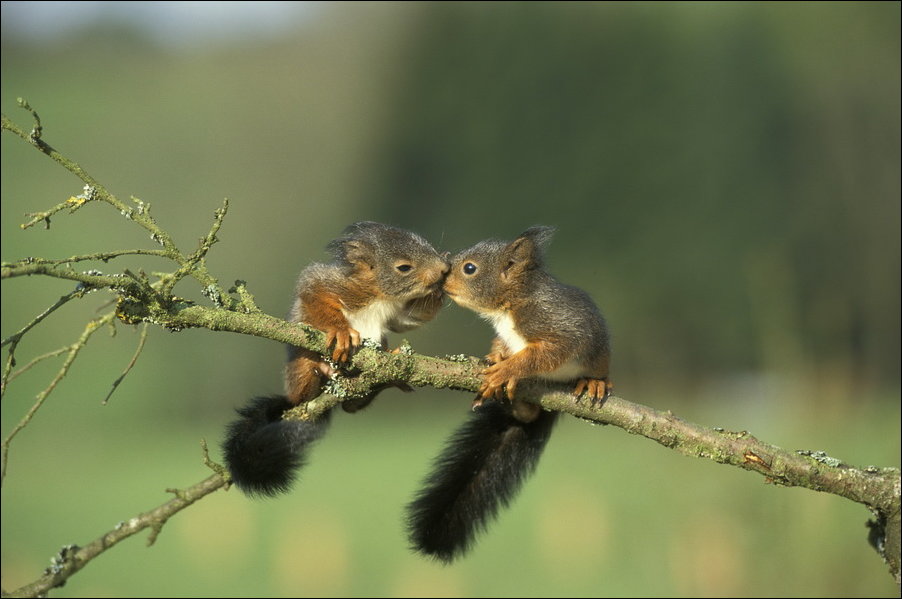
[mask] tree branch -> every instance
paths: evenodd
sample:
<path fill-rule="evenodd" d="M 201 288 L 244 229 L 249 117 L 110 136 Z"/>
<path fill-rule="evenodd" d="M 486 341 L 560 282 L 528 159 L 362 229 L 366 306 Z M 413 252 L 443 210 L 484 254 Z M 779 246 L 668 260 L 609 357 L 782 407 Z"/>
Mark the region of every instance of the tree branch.
<path fill-rule="evenodd" d="M 789 451 L 761 441 L 746 431 L 732 432 L 691 423 L 672 414 L 612 396 L 601 405 L 578 400 L 565 387 L 525 382 L 518 389 L 518 397 L 540 405 L 546 409 L 567 413 L 596 423 L 614 425 L 631 433 L 643 436 L 684 454 L 738 467 L 761 474 L 771 483 L 786 486 L 797 486 L 835 494 L 866 505 L 875 511 L 898 514 L 900 471 L 895 468 L 856 468 L 822 454 L 805 450 Z M 353 377 L 340 376 L 331 382 L 330 392 L 311 403 L 306 410 L 317 412 L 328 409 L 344 399 L 365 395 L 374 388 L 387 383 L 403 382 L 415 387 L 445 388 L 476 392 L 480 384 L 481 361 L 474 357 L 460 356 L 441 358 L 419 355 L 407 348 L 397 353 L 389 353 L 370 347 L 359 351 L 352 360 L 352 368 L 361 372 Z M 165 315 L 154 314 L 157 323 L 175 329 L 199 327 L 252 335 L 307 348 L 320 353 L 325 353 L 322 333 L 305 325 L 294 324 L 263 314 L 243 314 L 198 306 L 185 306 Z"/>
<path fill-rule="evenodd" d="M 598 405 L 578 400 L 560 386 L 551 391 L 546 385 L 525 383 L 519 388 L 521 398 L 541 405 L 547 409 L 566 413 L 601 424 L 610 424 L 650 439 L 686 455 L 703 458 L 759 473 L 772 483 L 787 486 L 797 486 L 835 494 L 866 505 L 875 512 L 886 515 L 887 522 L 898 522 L 900 472 L 894 468 L 854 468 L 838 460 L 810 451 L 790 451 L 762 442 L 746 431 L 732 432 L 706 427 L 683 420 L 672 414 L 614 397 Z M 320 413 L 347 398 L 360 396 L 385 383 L 403 382 L 416 387 L 446 388 L 476 392 L 480 384 L 481 361 L 474 357 L 437 358 L 416 354 L 407 347 L 394 354 L 368 347 L 358 352 L 352 360 L 352 368 L 361 372 L 353 377 L 339 376 L 331 382 L 328 393 L 302 408 L 305 412 Z M 146 306 L 130 303 L 120 306 L 119 317 L 127 322 L 149 321 L 169 329 L 202 328 L 257 336 L 326 353 L 323 335 L 317 330 L 302 324 L 293 324 L 262 313 L 249 314 L 182 302 L 168 303 L 163 310 L 145 310 Z"/>
<path fill-rule="evenodd" d="M 176 497 L 153 509 L 118 523 L 114 528 L 84 546 L 68 545 L 61 548 L 41 577 L 32 582 L 12 591 L 3 593 L 2 597 L 45 597 L 50 590 L 61 586 L 72 576 L 97 557 L 120 542 L 146 529 L 151 529 L 147 544 L 152 545 L 169 518 L 206 496 L 226 486 L 228 482 L 219 472 L 185 489 L 166 489 Z"/>
<path fill-rule="evenodd" d="M 27 134 L 5 115 L 0 116 L 0 128 L 16 135 L 46 155 L 83 181 L 85 185 L 83 193 L 45 211 L 31 215 L 32 220 L 22 225 L 23 229 L 43 220 L 48 229 L 50 225 L 50 217 L 67 207 L 72 212 L 90 201 L 101 201 L 109 204 L 125 218 L 134 222 L 150 234 L 151 239 L 163 247 L 163 254 L 183 267 L 193 262 L 190 274 L 200 282 L 210 297 L 227 298 L 220 288 L 217 280 L 210 275 L 202 258 L 206 250 L 198 251 L 196 259 L 184 256 L 178 249 L 170 235 L 158 226 L 155 220 L 150 214 L 150 205 L 136 198 L 132 198 L 136 208 L 127 205 L 110 192 L 78 164 L 62 155 L 42 139 L 43 128 L 37 112 L 24 99 L 18 98 L 18 104 L 32 115 L 34 125 L 31 132 Z M 211 233 L 203 240 L 201 248 L 208 248 L 215 240 L 215 234 L 228 206 L 226 202 L 221 214 L 217 213 Z"/>

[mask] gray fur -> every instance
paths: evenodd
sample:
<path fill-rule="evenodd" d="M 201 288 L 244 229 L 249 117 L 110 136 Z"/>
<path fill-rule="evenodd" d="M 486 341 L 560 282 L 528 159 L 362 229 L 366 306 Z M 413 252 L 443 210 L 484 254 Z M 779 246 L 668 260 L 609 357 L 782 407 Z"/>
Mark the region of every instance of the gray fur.
<path fill-rule="evenodd" d="M 517 331 L 526 339 L 547 339 L 551 334 L 560 348 L 572 353 L 572 358 L 587 364 L 600 356 L 610 353 L 610 337 L 604 318 L 590 296 L 581 289 L 562 283 L 544 269 L 544 248 L 549 242 L 554 231 L 552 227 L 536 226 L 528 229 L 513 241 L 484 240 L 457 254 L 452 260 L 454 275 L 465 281 L 470 289 L 466 300 L 469 308 L 481 313 L 503 310 L 515 297 L 518 307 L 512 313 Z M 477 272 L 470 276 L 462 275 L 461 270 L 469 261 L 477 266 Z"/>

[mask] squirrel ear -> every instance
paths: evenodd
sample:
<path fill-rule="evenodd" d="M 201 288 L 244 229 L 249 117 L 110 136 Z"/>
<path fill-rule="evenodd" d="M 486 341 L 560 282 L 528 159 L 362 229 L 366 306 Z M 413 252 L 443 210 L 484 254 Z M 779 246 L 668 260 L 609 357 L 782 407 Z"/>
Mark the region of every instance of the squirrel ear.
<path fill-rule="evenodd" d="M 551 240 L 556 230 L 554 227 L 540 225 L 531 227 L 522 233 L 517 240 L 526 238 L 532 241 L 540 253 Z"/>
<path fill-rule="evenodd" d="M 364 264 L 371 268 L 375 266 L 372 264 L 373 250 L 369 245 L 361 240 L 345 241 L 344 248 L 344 259 L 351 264 L 355 266 Z"/>
<path fill-rule="evenodd" d="M 390 228 L 383 224 L 372 221 L 358 221 L 346 227 L 343 232 L 343 236 L 350 238 L 358 238 L 367 235 L 371 235 L 377 232 Z"/>
<path fill-rule="evenodd" d="M 555 229 L 547 226 L 535 226 L 528 229 L 506 247 L 506 255 L 507 262 L 502 268 L 503 276 L 508 277 L 513 273 L 540 266 L 542 262 L 544 246 L 550 241 Z"/>
<path fill-rule="evenodd" d="M 365 241 L 346 236 L 334 240 L 328 244 L 327 249 L 332 253 L 336 260 L 355 266 L 360 264 L 364 264 L 371 268 L 375 266 L 372 264 L 373 250 Z"/>

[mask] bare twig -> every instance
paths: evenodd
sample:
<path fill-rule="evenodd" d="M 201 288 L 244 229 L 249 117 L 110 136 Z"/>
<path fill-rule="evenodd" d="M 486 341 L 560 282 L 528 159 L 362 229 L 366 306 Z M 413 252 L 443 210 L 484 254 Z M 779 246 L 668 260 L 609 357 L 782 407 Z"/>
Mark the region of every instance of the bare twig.
<path fill-rule="evenodd" d="M 165 280 L 160 290 L 165 295 L 169 295 L 177 282 L 195 272 L 202 264 L 207 253 L 214 243 L 218 241 L 216 235 L 228 210 L 228 200 L 225 199 L 222 207 L 214 212 L 214 222 L 209 232 L 201 241 L 197 250 L 181 262 L 181 267 Z M 210 283 L 202 289 L 204 295 L 208 297 L 218 306 L 223 306 L 225 300 L 229 299 L 223 292 L 218 283 Z"/>
<path fill-rule="evenodd" d="M 67 373 L 72 364 L 93 334 L 105 324 L 113 321 L 116 314 L 112 311 L 107 314 L 89 322 L 77 340 L 67 348 L 68 354 L 61 368 L 47 386 L 37 396 L 35 402 L 0 445 L 0 469 L 0 486 L 4 480 L 7 472 L 9 448 L 14 437 L 27 426 L 52 392 Z"/>
<path fill-rule="evenodd" d="M 85 185 L 82 193 L 46 211 L 32 215 L 32 220 L 25 224 L 23 228 L 42 221 L 49 227 L 50 217 L 63 209 L 76 209 L 90 201 L 101 201 L 109 204 L 127 219 L 133 221 L 149 233 L 152 240 L 162 246 L 164 255 L 184 267 L 190 260 L 180 252 L 170 235 L 159 226 L 150 214 L 149 206 L 137 199 L 135 209 L 123 202 L 110 192 L 78 164 L 62 155 L 41 138 L 42 127 L 38 115 L 25 100 L 19 98 L 19 105 L 31 113 L 35 123 L 31 133 L 26 133 L 3 114 L 0 122 L 0 128 L 16 135 L 46 155 L 83 181 Z M 221 293 L 218 281 L 209 273 L 203 261 L 199 259 L 190 273 L 205 289 L 218 290 L 225 300 L 232 300 Z M 213 236 L 218 226 L 214 225 Z"/>
<path fill-rule="evenodd" d="M 0 347 L 10 344 L 18 342 L 22 336 L 48 316 L 54 311 L 62 306 L 75 297 L 79 297 L 84 294 L 84 289 L 79 288 L 59 298 L 55 303 L 39 314 L 31 321 L 24 326 L 18 331 L 12 335 L 4 339 L 0 343 Z"/>
<path fill-rule="evenodd" d="M 68 347 L 62 347 L 34 358 L 27 364 L 11 374 L 9 380 L 11 381 L 23 374 L 42 361 L 46 359 L 52 358 L 68 351 Z"/>
<path fill-rule="evenodd" d="M 4 396 L 9 379 L 10 374 L 16 363 L 15 358 L 15 351 L 21 338 L 30 330 L 53 312 L 71 300 L 76 297 L 81 297 L 85 291 L 84 287 L 79 287 L 69 293 L 60 297 L 57 301 L 12 335 L 2 340 L 0 347 L 10 345 L 7 358 L 0 381 L 0 397 Z M 30 368 L 34 362 L 33 360 L 26 368 Z"/>
<path fill-rule="evenodd" d="M 148 539 L 148 545 L 152 544 L 167 521 L 176 514 L 206 496 L 226 486 L 227 480 L 217 473 L 194 485 L 185 489 L 178 490 L 166 489 L 176 496 L 153 509 L 118 523 L 115 527 L 84 546 L 68 545 L 63 547 L 53 559 L 52 564 L 37 580 L 7 593 L 5 591 L 2 597 L 44 597 L 51 589 L 61 586 L 72 576 L 98 556 L 120 542 L 146 529 L 150 529 L 151 533 Z"/>
<path fill-rule="evenodd" d="M 40 258 L 30 258 L 25 261 L 31 263 L 57 265 L 86 261 L 98 261 L 107 262 L 112 259 L 122 256 L 131 255 L 143 255 L 161 257 L 168 257 L 164 250 L 142 249 L 131 249 L 129 250 L 123 250 L 107 252 L 103 252 L 81 255 L 77 255 L 62 259 L 48 260 Z M 2 266 L 8 266 L 5 262 Z"/>
<path fill-rule="evenodd" d="M 113 382 L 112 387 L 102 402 L 102 405 L 106 405 L 114 392 L 122 381 L 129 373 L 136 363 L 145 345 L 147 337 L 149 324 L 145 323 L 142 327 L 138 345 L 134 354 L 124 370 L 117 379 Z"/>

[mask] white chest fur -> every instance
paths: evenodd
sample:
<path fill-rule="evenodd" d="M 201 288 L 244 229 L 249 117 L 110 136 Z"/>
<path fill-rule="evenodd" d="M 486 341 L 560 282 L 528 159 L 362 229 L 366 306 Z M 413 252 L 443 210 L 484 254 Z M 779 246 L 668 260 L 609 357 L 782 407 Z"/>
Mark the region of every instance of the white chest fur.
<path fill-rule="evenodd" d="M 514 354 L 526 347 L 527 343 L 526 339 L 517 331 L 512 316 L 507 312 L 497 312 L 486 316 L 493 326 L 498 336 L 506 346 L 510 354 Z"/>
<path fill-rule="evenodd" d="M 342 310 L 351 327 L 358 331 L 362 338 L 368 338 L 381 343 L 388 330 L 387 324 L 400 313 L 403 308 L 403 304 L 397 301 L 381 300 L 376 300 L 364 308 L 352 313 L 346 310 Z"/>
<path fill-rule="evenodd" d="M 512 316 L 506 312 L 499 312 L 485 316 L 493 325 L 497 335 L 505 345 L 511 355 L 515 354 L 526 347 L 528 342 L 516 329 Z M 587 374 L 585 366 L 572 358 L 553 371 L 540 374 L 538 378 L 556 381 L 568 381 L 577 379 Z"/>

